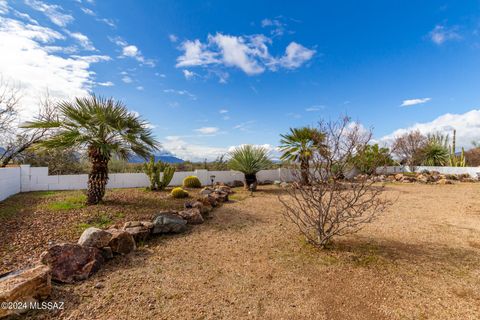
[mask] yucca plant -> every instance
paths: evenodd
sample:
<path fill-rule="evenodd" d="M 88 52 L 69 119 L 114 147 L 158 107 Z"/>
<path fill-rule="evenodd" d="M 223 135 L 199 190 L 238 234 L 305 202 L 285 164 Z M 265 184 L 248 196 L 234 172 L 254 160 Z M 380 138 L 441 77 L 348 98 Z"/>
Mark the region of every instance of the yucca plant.
<path fill-rule="evenodd" d="M 447 148 L 443 145 L 439 143 L 435 142 L 430 142 L 424 147 L 423 151 L 423 159 L 422 165 L 429 166 L 444 166 L 448 164 L 449 158 L 449 153 Z"/>
<path fill-rule="evenodd" d="M 316 128 L 306 127 L 302 127 L 300 128 L 290 128 L 290 133 L 281 135 L 280 143 L 281 143 L 280 149 L 283 153 L 281 159 L 283 160 L 300 163 L 300 169 L 303 184 L 309 184 L 309 163 L 316 152 L 320 152 L 327 149 L 324 143 L 325 135 Z"/>
<path fill-rule="evenodd" d="M 229 153 L 229 168 L 244 173 L 245 176 L 244 185 L 246 189 L 251 188 L 253 192 L 256 190 L 257 182 L 256 174 L 260 171 L 270 167 L 271 163 L 268 152 L 264 147 L 258 147 L 250 145 L 245 145 L 238 147 Z"/>
<path fill-rule="evenodd" d="M 133 113 L 129 112 L 124 104 L 111 98 L 107 99 L 93 95 L 84 98 L 76 98 L 73 102 L 67 101 L 59 102 L 58 107 L 59 116 L 58 120 L 28 122 L 22 127 L 29 128 L 44 128 L 54 131 L 49 137 L 38 143 L 42 147 L 52 149 L 75 148 L 86 148 L 89 161 L 93 164 L 88 179 L 87 204 L 96 204 L 101 201 L 105 193 L 105 187 L 108 181 L 108 163 L 113 154 L 126 161 L 132 152 L 146 159 L 160 144 L 153 138 L 152 133 L 146 122 Z"/>

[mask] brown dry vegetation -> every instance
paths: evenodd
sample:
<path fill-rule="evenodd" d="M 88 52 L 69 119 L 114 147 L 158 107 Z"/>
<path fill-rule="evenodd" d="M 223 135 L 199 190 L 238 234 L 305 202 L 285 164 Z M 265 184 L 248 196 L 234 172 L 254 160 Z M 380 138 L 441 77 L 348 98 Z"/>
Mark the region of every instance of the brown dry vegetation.
<path fill-rule="evenodd" d="M 434 185 L 410 185 L 388 184 L 387 195 L 399 199 L 383 216 L 356 235 L 338 239 L 332 249 L 321 252 L 304 243 L 294 226 L 284 220 L 277 196 L 283 191 L 274 187 L 265 187 L 252 198 L 244 193 L 236 193 L 236 202 L 227 204 L 213 212 L 213 217 L 185 234 L 157 237 L 131 255 L 114 259 L 89 280 L 75 285 L 56 285 L 52 300 L 66 302 L 65 310 L 57 313 L 40 312 L 29 314 L 31 318 L 106 319 L 416 319 L 480 319 L 480 186 L 476 184 Z M 57 219 L 86 214 L 91 210 L 105 211 L 111 213 L 121 210 L 125 215 L 121 220 L 133 219 L 138 214 L 143 217 L 152 213 L 153 208 L 134 200 L 140 197 L 155 197 L 138 190 L 109 192 L 106 205 L 101 208 L 86 208 L 69 211 Z M 20 199 L 25 214 L 33 219 L 34 215 L 25 213 L 31 200 L 40 196 L 33 194 L 23 194 L 12 199 Z M 53 231 L 63 224 L 53 221 Z M 94 285 L 100 282 L 105 286 L 95 290 Z M 1 238 L 6 235 L 2 225 Z M 119 205 L 114 200 L 123 200 Z"/>

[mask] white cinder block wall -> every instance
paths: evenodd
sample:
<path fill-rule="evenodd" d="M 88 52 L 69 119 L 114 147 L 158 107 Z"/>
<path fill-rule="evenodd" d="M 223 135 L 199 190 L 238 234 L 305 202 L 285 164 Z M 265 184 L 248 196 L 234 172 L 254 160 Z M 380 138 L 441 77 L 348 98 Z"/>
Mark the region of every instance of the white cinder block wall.
<path fill-rule="evenodd" d="M 66 190 L 87 189 L 88 174 L 72 175 L 58 175 L 54 176 L 48 175 L 48 167 L 30 167 L 30 165 L 23 165 L 19 167 L 9 168 L 0 168 L 0 201 L 10 196 L 20 192 L 51 190 Z M 232 183 L 236 180 L 243 181 L 244 176 L 242 173 L 234 171 L 220 171 L 196 170 L 195 171 L 175 172 L 174 176 L 169 186 L 181 185 L 183 180 L 186 176 L 193 175 L 198 176 L 203 186 L 211 184 L 211 176 L 215 176 L 214 182 Z M 110 174 L 107 188 L 121 188 L 144 187 L 149 186 L 149 178 L 143 173 L 118 173 L 114 174 Z M 420 172 L 424 170 L 435 171 L 445 174 L 457 174 L 468 173 L 474 178 L 480 177 L 480 167 L 428 167 L 420 166 L 415 168 L 415 171 Z M 288 169 L 275 169 L 273 170 L 263 170 L 258 173 L 257 177 L 260 182 L 280 180 L 281 181 L 293 181 L 295 177 L 292 171 Z M 377 173 L 382 174 L 389 174 L 407 171 L 412 171 L 407 167 L 382 167 L 377 169 Z"/>
<path fill-rule="evenodd" d="M 51 190 L 67 190 L 86 189 L 88 180 L 88 174 L 72 175 L 48 175 L 48 167 L 30 167 L 30 165 L 22 165 L 18 168 L 0 168 L 0 201 L 14 194 L 21 192 Z M 195 171 L 175 172 L 174 176 L 169 186 L 174 186 L 181 185 L 185 177 L 192 175 L 198 176 L 203 186 L 211 184 L 211 177 L 215 175 L 214 182 L 232 183 L 236 180 L 243 181 L 244 177 L 243 173 L 234 171 L 220 171 L 196 170 Z M 114 174 L 109 174 L 109 181 L 106 188 L 122 188 L 145 187 L 149 186 L 149 178 L 143 173 L 116 173 Z M 260 182 L 280 180 L 285 181 L 291 181 L 292 177 L 288 169 L 277 169 L 273 170 L 264 170 L 259 172 L 257 176 Z"/>

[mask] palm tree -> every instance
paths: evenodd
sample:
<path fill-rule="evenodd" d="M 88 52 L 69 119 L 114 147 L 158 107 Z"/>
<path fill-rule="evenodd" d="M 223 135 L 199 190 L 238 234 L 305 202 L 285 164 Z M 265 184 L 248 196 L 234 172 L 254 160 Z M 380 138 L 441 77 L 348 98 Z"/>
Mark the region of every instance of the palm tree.
<path fill-rule="evenodd" d="M 315 128 L 307 127 L 303 127 L 299 128 L 290 128 L 290 133 L 281 135 L 280 143 L 281 143 L 280 149 L 283 153 L 281 159 L 283 160 L 300 163 L 300 167 L 303 184 L 309 184 L 309 163 L 316 151 L 317 152 L 322 152 L 327 149 L 324 143 L 325 138 L 325 134 Z"/>
<path fill-rule="evenodd" d="M 230 160 L 229 161 L 229 165 L 230 169 L 242 172 L 245 176 L 244 184 L 246 189 L 250 188 L 255 192 L 257 184 L 257 179 L 256 174 L 261 170 L 268 169 L 271 164 L 267 150 L 263 147 L 258 147 L 250 145 L 244 145 L 234 149 L 234 150 L 229 153 Z"/>
<path fill-rule="evenodd" d="M 88 179 L 87 204 L 96 204 L 101 201 L 105 193 L 105 187 L 108 181 L 108 163 L 113 154 L 125 160 L 133 153 L 145 158 L 149 156 L 159 145 L 152 135 L 147 123 L 134 114 L 130 112 L 122 102 L 91 95 L 84 98 L 76 98 L 73 102 L 63 101 L 58 104 L 58 111 L 59 115 L 56 120 L 36 121 L 25 123 L 24 128 L 45 128 L 54 130 L 49 137 L 39 142 L 40 147 L 57 149 L 70 148 L 86 148 L 89 161 L 93 164 Z"/>

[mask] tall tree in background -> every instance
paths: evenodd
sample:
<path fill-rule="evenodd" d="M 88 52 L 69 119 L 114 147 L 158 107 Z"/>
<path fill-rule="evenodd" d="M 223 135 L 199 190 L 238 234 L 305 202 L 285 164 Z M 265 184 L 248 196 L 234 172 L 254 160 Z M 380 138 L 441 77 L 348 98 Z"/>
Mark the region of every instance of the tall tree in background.
<path fill-rule="evenodd" d="M 20 106 L 22 92 L 19 86 L 7 81 L 0 75 L 0 167 L 5 167 L 18 157 L 35 143 L 46 136 L 47 130 L 42 128 L 26 129 L 19 128 L 21 105 Z M 56 113 L 53 105 L 47 90 L 45 95 L 39 100 L 39 111 L 35 119 L 43 121 L 55 119 Z"/>
<path fill-rule="evenodd" d="M 421 164 L 423 159 L 423 150 L 427 142 L 427 137 L 421 134 L 420 131 L 416 130 L 404 134 L 395 138 L 392 147 L 392 151 L 401 161 L 403 163 L 411 167 L 417 166 Z"/>
<path fill-rule="evenodd" d="M 325 135 L 316 128 L 306 127 L 302 127 L 300 128 L 290 128 L 290 133 L 281 135 L 280 145 L 280 149 L 282 153 L 281 159 L 293 162 L 296 162 L 300 164 L 301 177 L 304 184 L 309 184 L 309 165 L 314 153 L 325 149 L 324 141 Z"/>
<path fill-rule="evenodd" d="M 76 98 L 73 102 L 65 101 L 58 104 L 59 120 L 38 120 L 25 124 L 24 128 L 54 130 L 52 135 L 37 144 L 45 148 L 86 148 L 89 161 L 92 165 L 88 180 L 87 204 L 96 204 L 101 201 L 105 193 L 105 187 L 108 181 L 108 163 L 113 155 L 117 155 L 122 159 L 128 159 L 130 154 L 134 153 L 146 159 L 154 150 L 158 149 L 159 145 L 152 135 L 147 123 L 129 111 L 121 101 L 99 97 L 94 95 L 84 98 Z"/>

